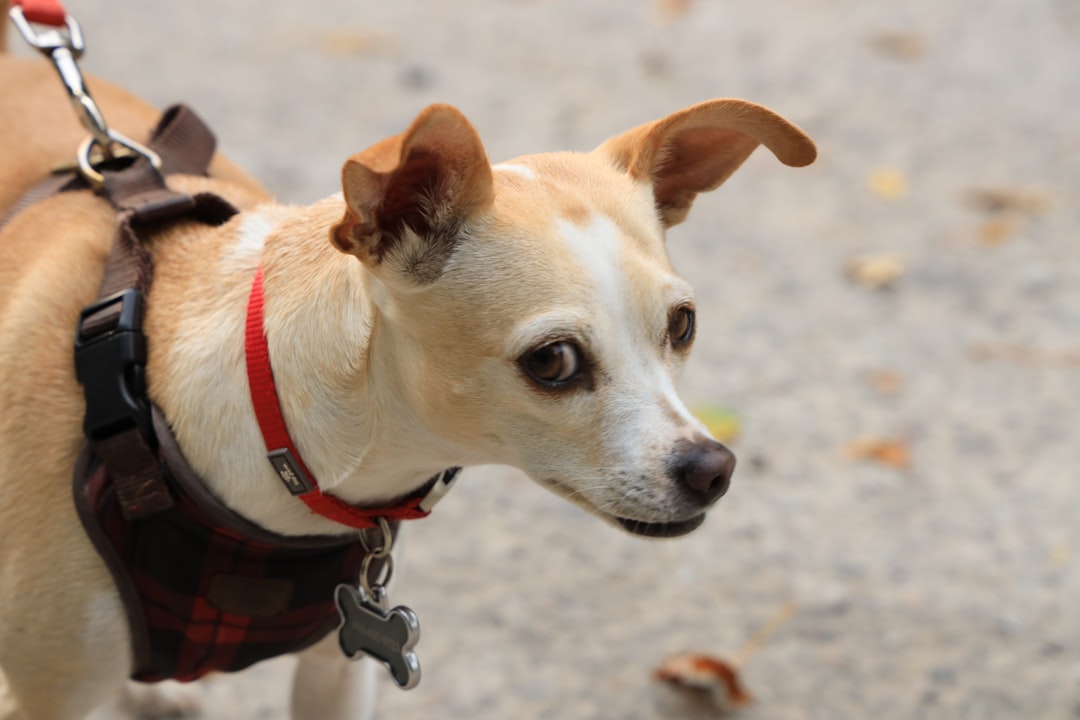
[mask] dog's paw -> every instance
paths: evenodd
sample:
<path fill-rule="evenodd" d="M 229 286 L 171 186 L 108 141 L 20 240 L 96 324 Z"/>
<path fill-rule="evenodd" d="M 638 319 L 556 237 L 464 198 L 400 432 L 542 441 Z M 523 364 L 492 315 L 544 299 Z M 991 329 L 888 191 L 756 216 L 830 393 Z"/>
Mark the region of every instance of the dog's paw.
<path fill-rule="evenodd" d="M 201 693 L 198 684 L 185 684 L 169 681 L 152 684 L 146 684 L 130 681 L 125 686 L 121 703 L 122 707 L 134 717 L 147 719 L 168 718 L 184 718 L 197 716 L 202 711 Z"/>

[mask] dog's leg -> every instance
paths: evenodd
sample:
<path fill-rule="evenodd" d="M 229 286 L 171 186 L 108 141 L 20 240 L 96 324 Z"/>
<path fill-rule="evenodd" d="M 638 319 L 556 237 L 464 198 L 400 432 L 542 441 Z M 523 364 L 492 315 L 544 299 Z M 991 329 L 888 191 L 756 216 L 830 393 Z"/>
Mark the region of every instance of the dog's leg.
<path fill-rule="evenodd" d="M 123 682 L 123 669 L 117 671 L 116 664 L 107 661 L 108 651 L 102 651 L 103 667 L 74 666 L 68 658 L 54 657 L 53 661 L 42 667 L 18 661 L 10 662 L 4 667 L 14 693 L 0 699 L 0 720 L 83 720 L 93 710 L 106 702 L 117 693 Z"/>
<path fill-rule="evenodd" d="M 135 718 L 178 718 L 195 716 L 200 712 L 202 705 L 199 683 L 184 684 L 168 681 L 152 684 L 129 681 L 125 686 L 120 705 Z"/>
<path fill-rule="evenodd" d="M 49 504 L 56 521 L 47 533 L 38 533 L 17 552 L 5 552 L 0 563 L 0 661 L 12 698 L 27 720 L 80 720 L 97 707 L 116 697 L 130 672 L 129 637 L 123 604 L 105 567 L 79 526 L 73 508 L 60 510 Z M 36 525 L 28 523 L 24 527 L 44 527 L 48 524 L 41 519 Z M 14 546 L 0 542 L 0 546 L 9 549 Z"/>
<path fill-rule="evenodd" d="M 299 662 L 294 679 L 292 702 L 292 716 L 294 720 L 317 718 L 329 720 L 368 720 L 373 716 L 377 690 L 377 672 L 379 668 L 373 660 L 365 658 L 358 661 L 348 660 L 339 646 L 337 633 L 335 632 L 298 656 Z M 390 584 L 391 588 L 403 578 L 404 538 L 406 534 L 403 526 L 398 529 L 393 551 L 395 570 Z"/>
<path fill-rule="evenodd" d="M 373 716 L 376 690 L 376 666 L 372 660 L 365 658 L 359 661 L 348 660 L 343 654 L 338 644 L 337 633 L 334 633 L 298 655 L 299 661 L 294 679 L 291 707 L 291 715 L 294 720 L 307 720 L 315 717 L 321 720 L 368 720 Z"/>

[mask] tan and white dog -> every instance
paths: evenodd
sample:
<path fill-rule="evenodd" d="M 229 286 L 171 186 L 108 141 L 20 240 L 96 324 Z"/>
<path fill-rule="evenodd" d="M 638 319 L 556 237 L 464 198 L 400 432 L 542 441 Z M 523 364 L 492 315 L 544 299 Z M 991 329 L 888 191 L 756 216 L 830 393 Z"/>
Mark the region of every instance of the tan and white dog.
<path fill-rule="evenodd" d="M 427 107 L 404 133 L 384 140 L 345 161 L 342 193 L 304 208 L 276 204 L 247 176 L 218 156 L 209 178 L 175 177 L 170 182 L 184 192 L 217 192 L 243 211 L 220 228 L 184 223 L 165 230 L 154 243 L 155 275 L 147 312 L 149 394 L 170 421 L 185 455 L 213 493 L 249 521 L 286 535 L 346 533 L 348 529 L 313 514 L 283 487 L 266 459 L 244 373 L 244 315 L 252 277 L 260 263 L 265 271 L 266 324 L 277 385 L 290 431 L 325 491 L 352 503 L 373 504 L 408 493 L 448 465 L 508 464 L 611 524 L 645 536 L 673 536 L 692 531 L 727 487 L 734 459 L 686 409 L 673 388 L 694 337 L 694 292 L 671 268 L 665 250 L 665 230 L 684 219 L 696 194 L 717 188 L 761 143 L 792 167 L 812 163 L 816 150 L 805 134 L 770 110 L 730 98 L 701 103 L 610 139 L 591 152 L 539 154 L 492 166 L 473 125 L 449 105 Z M 0 664 L 23 719 L 73 720 L 120 691 L 132 668 L 124 612 L 112 579 L 80 525 L 71 501 L 71 471 L 82 437 L 83 397 L 72 368 L 72 337 L 79 310 L 95 297 L 115 219 L 107 203 L 84 191 L 46 199 L 16 216 L 0 233 L 0 618 Z M 50 68 L 40 60 L 0 59 L 0 214 L 56 164 L 68 161 L 83 135 Z M 331 640 L 301 654 L 292 709 L 296 718 L 358 718 L 370 707 L 361 664 L 349 665 Z M 100 81 L 91 88 L 112 126 L 140 141 L 157 118 L 154 108 Z"/>

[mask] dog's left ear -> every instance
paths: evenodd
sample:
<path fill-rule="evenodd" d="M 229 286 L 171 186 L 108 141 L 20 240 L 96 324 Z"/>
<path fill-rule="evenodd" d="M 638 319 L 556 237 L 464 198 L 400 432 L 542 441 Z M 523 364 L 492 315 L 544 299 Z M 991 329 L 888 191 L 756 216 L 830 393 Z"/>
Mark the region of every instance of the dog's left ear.
<path fill-rule="evenodd" d="M 608 140 L 594 151 L 609 158 L 619 168 L 635 178 L 652 182 L 658 212 L 665 227 L 671 227 L 684 220 L 697 193 L 716 189 L 737 169 L 759 144 L 764 144 L 784 163 L 791 166 L 809 165 L 816 158 L 816 148 L 812 140 L 796 126 L 764 107 L 739 99 L 718 99 L 697 104 L 657 121 L 640 126 Z"/>
<path fill-rule="evenodd" d="M 476 130 L 460 112 L 449 105 L 432 105 L 422 111 L 405 133 L 386 139 L 349 159 L 343 167 L 342 181 L 346 210 L 344 218 L 332 230 L 332 241 L 340 251 L 352 254 L 376 271 L 389 269 L 403 275 L 414 284 L 425 284 L 438 278 L 464 223 L 473 215 L 492 205 L 494 194 L 491 167 Z"/>

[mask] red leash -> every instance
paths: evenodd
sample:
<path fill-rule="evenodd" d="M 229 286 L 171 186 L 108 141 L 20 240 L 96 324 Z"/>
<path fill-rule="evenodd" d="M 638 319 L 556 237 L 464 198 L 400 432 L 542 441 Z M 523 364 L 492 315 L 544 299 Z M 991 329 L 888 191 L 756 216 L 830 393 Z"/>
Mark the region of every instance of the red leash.
<path fill-rule="evenodd" d="M 250 392 L 257 419 L 268 451 L 268 457 L 282 481 L 291 492 L 299 497 L 315 513 L 347 526 L 359 529 L 377 527 L 379 517 L 391 521 L 425 518 L 430 512 L 420 508 L 426 497 L 413 498 L 393 507 L 369 509 L 353 506 L 336 497 L 323 494 L 315 478 L 304 463 L 290 436 L 281 410 L 272 370 L 264 327 L 263 272 L 261 266 L 256 273 L 249 298 L 246 327 L 245 350 Z"/>
<path fill-rule="evenodd" d="M 21 9 L 25 18 L 32 23 L 48 25 L 55 27 L 62 27 L 66 25 L 67 13 L 62 4 L 57 0 L 13 0 L 13 6 Z"/>

